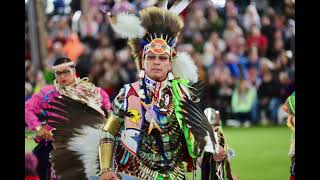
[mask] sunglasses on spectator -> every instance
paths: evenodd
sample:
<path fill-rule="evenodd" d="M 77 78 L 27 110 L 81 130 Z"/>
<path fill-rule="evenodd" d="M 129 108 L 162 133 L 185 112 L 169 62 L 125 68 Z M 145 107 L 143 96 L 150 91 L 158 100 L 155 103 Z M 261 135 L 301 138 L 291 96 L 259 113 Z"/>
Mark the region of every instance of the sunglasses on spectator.
<path fill-rule="evenodd" d="M 66 70 L 60 71 L 56 71 L 55 74 L 56 77 L 60 76 L 65 75 L 65 76 L 70 75 L 71 71 L 72 70 L 68 69 Z"/>

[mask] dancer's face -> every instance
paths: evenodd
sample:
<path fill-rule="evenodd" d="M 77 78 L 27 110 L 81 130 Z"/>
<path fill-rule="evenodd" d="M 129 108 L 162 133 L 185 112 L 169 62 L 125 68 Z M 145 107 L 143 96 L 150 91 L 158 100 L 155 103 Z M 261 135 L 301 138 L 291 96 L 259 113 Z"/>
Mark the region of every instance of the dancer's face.
<path fill-rule="evenodd" d="M 161 82 L 162 81 L 166 79 L 168 72 L 170 72 L 172 68 L 172 64 L 170 60 L 170 55 L 166 53 L 160 54 L 159 55 L 155 54 L 152 52 L 148 52 L 144 57 L 142 60 L 142 67 L 145 71 L 146 75 L 152 79 L 153 80 Z"/>
<path fill-rule="evenodd" d="M 75 69 L 69 66 L 65 67 L 61 67 L 56 69 L 55 72 L 55 76 L 58 84 L 60 84 L 62 86 L 66 86 L 70 85 L 75 82 L 76 78 Z"/>

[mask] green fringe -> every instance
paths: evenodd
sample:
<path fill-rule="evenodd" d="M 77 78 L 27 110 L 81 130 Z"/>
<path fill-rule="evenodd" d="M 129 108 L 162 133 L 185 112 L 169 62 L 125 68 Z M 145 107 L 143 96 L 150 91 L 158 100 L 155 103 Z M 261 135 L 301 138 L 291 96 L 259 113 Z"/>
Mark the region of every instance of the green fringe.
<path fill-rule="evenodd" d="M 183 96 L 183 95 L 179 86 L 180 85 L 184 86 L 189 87 L 188 85 L 189 81 L 184 79 L 174 79 L 176 80 L 172 80 L 173 101 L 174 103 L 174 111 L 180 127 L 183 131 L 186 142 L 187 147 L 190 157 L 194 159 L 198 157 L 198 152 L 195 151 L 195 140 L 189 129 L 186 124 L 183 120 L 183 116 L 179 112 L 181 109 L 180 105 L 181 103 L 181 99 Z"/>

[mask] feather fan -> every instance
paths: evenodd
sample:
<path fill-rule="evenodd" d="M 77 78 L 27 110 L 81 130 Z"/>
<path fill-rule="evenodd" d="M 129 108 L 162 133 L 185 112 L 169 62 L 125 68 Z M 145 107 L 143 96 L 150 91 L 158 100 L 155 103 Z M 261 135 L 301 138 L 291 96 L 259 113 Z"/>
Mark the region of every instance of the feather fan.
<path fill-rule="evenodd" d="M 194 136 L 198 145 L 200 152 L 204 151 L 214 153 L 216 152 L 214 147 L 213 144 L 216 144 L 213 130 L 206 116 L 205 115 L 197 105 L 192 101 L 187 99 L 180 102 L 182 102 L 181 109 L 182 109 L 180 113 L 183 115 L 185 122 Z"/>
<path fill-rule="evenodd" d="M 52 107 L 45 110 L 54 114 L 54 115 L 47 117 L 49 121 L 48 124 L 56 129 L 53 133 L 54 142 L 53 143 L 54 149 L 52 152 L 52 157 L 51 161 L 56 174 L 62 180 L 68 180 L 73 179 L 82 180 L 90 179 L 90 176 L 96 176 L 99 171 L 99 167 L 98 154 L 101 129 L 106 120 L 105 116 L 94 109 L 81 102 L 77 101 L 63 95 L 62 98 L 57 97 L 54 102 L 48 102 Z"/>

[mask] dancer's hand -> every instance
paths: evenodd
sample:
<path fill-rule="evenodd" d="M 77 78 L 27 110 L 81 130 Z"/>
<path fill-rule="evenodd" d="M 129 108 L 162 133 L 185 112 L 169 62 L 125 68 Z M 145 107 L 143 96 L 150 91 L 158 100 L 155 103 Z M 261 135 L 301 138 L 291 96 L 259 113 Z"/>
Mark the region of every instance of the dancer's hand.
<path fill-rule="evenodd" d="M 37 130 L 37 136 L 39 136 L 44 139 L 48 139 L 52 137 L 53 135 L 51 131 L 53 130 L 48 130 L 47 128 L 43 126 L 38 132 Z"/>
<path fill-rule="evenodd" d="M 282 110 L 283 110 L 287 113 L 289 113 L 289 108 L 286 103 L 281 106 Z"/>
<path fill-rule="evenodd" d="M 100 176 L 100 180 L 120 180 L 120 179 L 116 172 L 103 172 Z"/>
<path fill-rule="evenodd" d="M 220 162 L 226 158 L 226 153 L 223 147 L 221 146 L 219 146 L 219 152 L 217 154 L 213 155 L 213 157 L 216 162 Z"/>

